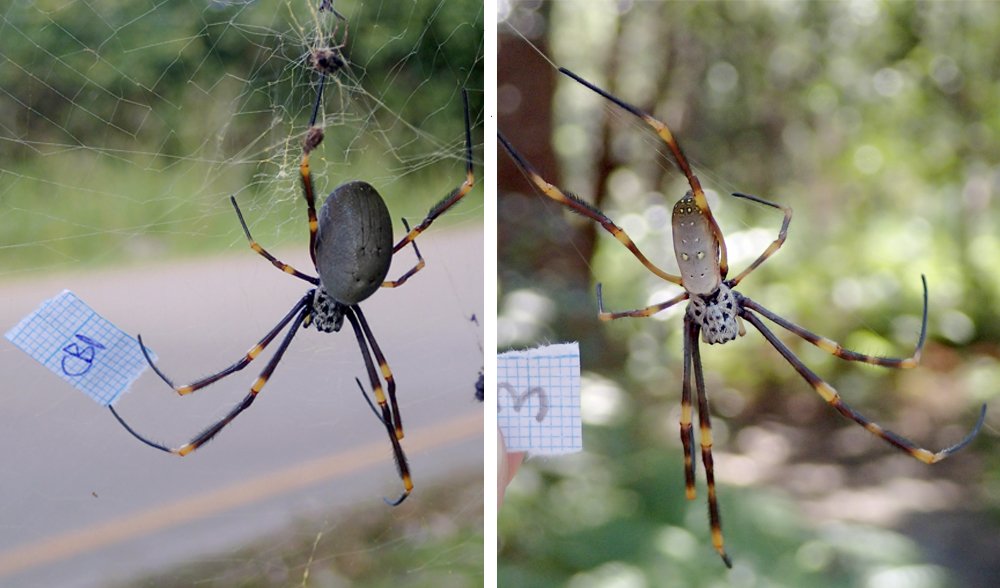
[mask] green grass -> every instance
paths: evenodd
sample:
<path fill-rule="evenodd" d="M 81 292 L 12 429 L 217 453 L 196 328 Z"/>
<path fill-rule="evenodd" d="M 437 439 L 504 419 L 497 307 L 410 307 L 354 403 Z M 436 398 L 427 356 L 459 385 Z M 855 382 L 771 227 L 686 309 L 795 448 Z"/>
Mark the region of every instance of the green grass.
<path fill-rule="evenodd" d="M 280 166 L 181 160 L 168 164 L 161 158 L 129 155 L 128 160 L 79 150 L 18 162 L 8 161 L 0 169 L 0 275 L 79 269 L 219 252 L 243 245 L 243 236 L 228 197 L 235 194 L 257 240 L 270 247 L 306 242 L 305 210 L 298 178 L 297 159 Z M 425 172 L 397 174 L 390 165 L 374 160 L 354 165 L 328 162 L 319 151 L 313 162 L 319 201 L 340 181 L 364 177 L 384 193 L 398 232 L 402 230 L 399 216 L 419 220 L 434 203 L 462 181 L 461 164 L 449 161 Z M 454 215 L 481 214 L 481 207 L 464 202 L 437 221 L 436 229 L 454 222 Z M 481 199 L 479 189 L 468 200 Z"/>
<path fill-rule="evenodd" d="M 352 512 L 300 521 L 275 535 L 264 537 L 245 547 L 229 552 L 214 554 L 191 563 L 138 579 L 121 587 L 156 586 L 162 588 L 200 586 L 205 587 L 332 586 L 460 588 L 483 585 L 483 489 L 481 472 L 472 472 L 453 478 L 442 485 L 424 489 L 399 508 L 389 508 L 376 501 L 366 501 L 364 506 Z"/>

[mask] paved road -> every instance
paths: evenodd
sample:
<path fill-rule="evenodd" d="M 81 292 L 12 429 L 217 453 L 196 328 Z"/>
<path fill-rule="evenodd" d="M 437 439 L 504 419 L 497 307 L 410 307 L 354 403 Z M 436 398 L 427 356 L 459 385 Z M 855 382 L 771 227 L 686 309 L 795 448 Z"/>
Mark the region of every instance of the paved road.
<path fill-rule="evenodd" d="M 301 333 L 255 404 L 209 445 L 182 459 L 142 446 L 116 424 L 109 413 L 0 339 L 0 444 L 0 585 L 94 587 L 145 570 L 190 562 L 209 553 L 227 550 L 309 514 L 327 517 L 338 509 L 397 495 L 399 484 L 385 434 L 358 393 L 353 377 L 364 376 L 363 364 L 352 334 L 348 331 L 324 336 L 310 329 Z M 420 244 L 429 266 L 400 289 L 380 291 L 362 306 L 395 374 L 416 490 L 400 510 L 420 501 L 420 487 L 456 472 L 482 468 L 482 405 L 473 400 L 474 385 L 482 360 L 482 329 L 468 319 L 483 312 L 483 234 L 478 228 L 425 234 Z M 0 284 L 0 332 L 9 328 L 43 301 L 67 287 L 126 332 L 140 333 L 159 356 L 159 365 L 180 383 L 220 369 L 242 355 L 303 293 L 307 285 L 281 273 L 242 247 L 223 257 Z M 140 430 L 171 445 L 183 442 L 242 398 L 268 354 L 254 366 L 195 395 L 179 398 L 148 371 L 115 406 Z M 309 267 L 306 257 L 282 251 L 292 265 Z M 407 269 L 397 262 L 390 276 Z"/>

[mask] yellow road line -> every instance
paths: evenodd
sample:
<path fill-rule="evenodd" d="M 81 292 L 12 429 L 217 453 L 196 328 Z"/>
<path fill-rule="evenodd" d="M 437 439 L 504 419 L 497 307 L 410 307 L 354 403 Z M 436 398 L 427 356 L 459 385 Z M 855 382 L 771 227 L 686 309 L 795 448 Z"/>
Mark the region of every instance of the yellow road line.
<path fill-rule="evenodd" d="M 0 553 L 0 578 L 44 564 L 68 558 L 236 508 L 325 481 L 345 476 L 385 461 L 386 449 L 384 439 L 351 450 L 308 461 L 218 489 L 77 530 L 66 532 Z M 410 456 L 473 437 L 482 440 L 483 418 L 482 413 L 474 413 L 460 418 L 409 432 L 404 448 Z"/>

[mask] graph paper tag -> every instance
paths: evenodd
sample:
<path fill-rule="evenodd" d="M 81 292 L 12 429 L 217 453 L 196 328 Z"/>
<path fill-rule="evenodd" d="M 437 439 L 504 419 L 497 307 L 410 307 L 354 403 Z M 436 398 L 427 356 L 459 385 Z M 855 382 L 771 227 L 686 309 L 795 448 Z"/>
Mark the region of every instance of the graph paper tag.
<path fill-rule="evenodd" d="M 44 301 L 41 306 L 23 319 L 5 335 L 7 339 L 37 361 L 103 406 L 111 405 L 147 367 L 137 340 L 120 330 L 93 310 L 70 291 L 65 290 L 54 298 Z"/>
<path fill-rule="evenodd" d="M 528 451 L 534 454 L 561 454 L 582 451 L 582 437 L 580 407 L 580 364 L 578 344 L 574 342 L 547 346 L 524 351 L 514 351 L 501 354 L 497 356 L 497 383 L 498 425 L 502 432 L 508 451 Z"/>

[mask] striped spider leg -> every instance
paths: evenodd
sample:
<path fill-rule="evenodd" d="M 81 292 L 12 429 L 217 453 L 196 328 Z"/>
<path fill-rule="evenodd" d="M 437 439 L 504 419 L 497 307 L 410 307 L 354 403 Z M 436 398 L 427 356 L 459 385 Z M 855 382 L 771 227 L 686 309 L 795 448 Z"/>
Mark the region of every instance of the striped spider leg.
<path fill-rule="evenodd" d="M 725 240 L 712 214 L 701 186 L 668 127 L 650 115 L 612 95 L 564 68 L 560 72 L 639 118 L 654 130 L 670 150 L 677 165 L 688 181 L 691 190 L 675 204 L 672 214 L 673 247 L 680 273 L 679 277 L 661 270 L 650 262 L 621 228 L 595 207 L 545 181 L 524 159 L 502 135 L 499 140 L 511 157 L 543 195 L 599 223 L 630 251 L 651 272 L 669 282 L 681 285 L 685 290 L 667 301 L 636 309 L 613 312 L 605 310 L 601 283 L 597 285 L 598 317 L 602 322 L 624 318 L 646 318 L 688 300 L 684 318 L 684 341 L 680 433 L 684 455 L 686 498 L 695 499 L 694 431 L 691 384 L 693 379 L 699 418 L 699 441 L 702 462 L 705 469 L 712 543 L 725 564 L 731 568 L 731 561 L 725 549 L 714 478 L 710 412 L 700 354 L 699 338 L 707 344 L 724 344 L 745 334 L 744 320 L 750 323 L 814 389 L 823 399 L 840 413 L 893 446 L 926 463 L 936 463 L 968 445 L 979 432 L 984 422 L 986 407 L 982 407 L 977 423 L 959 443 L 937 452 L 932 452 L 880 426 L 847 405 L 836 390 L 813 372 L 788 349 L 761 320 L 761 316 L 840 359 L 893 368 L 914 368 L 918 363 L 926 337 L 928 298 L 926 280 L 923 276 L 923 316 L 920 336 L 914 354 L 906 358 L 889 358 L 867 355 L 846 349 L 838 343 L 815 334 L 779 316 L 734 289 L 739 283 L 780 249 L 786 238 L 792 215 L 791 209 L 748 194 L 733 192 L 733 196 L 783 211 L 783 221 L 777 237 L 745 270 L 729 280 Z"/>

